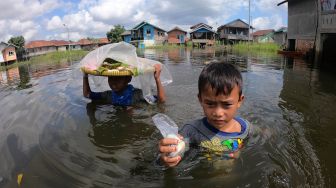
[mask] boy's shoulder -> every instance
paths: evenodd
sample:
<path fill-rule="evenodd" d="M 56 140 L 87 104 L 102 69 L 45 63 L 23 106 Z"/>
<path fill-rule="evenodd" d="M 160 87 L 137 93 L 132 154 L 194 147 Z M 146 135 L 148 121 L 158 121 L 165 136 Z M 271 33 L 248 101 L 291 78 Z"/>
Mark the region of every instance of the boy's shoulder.
<path fill-rule="evenodd" d="M 192 120 L 188 122 L 185 124 L 184 125 L 180 130 L 180 132 L 181 132 L 183 136 L 188 135 L 195 133 L 200 132 L 203 126 L 204 126 L 203 121 L 204 118 L 199 118 L 201 119 Z"/>

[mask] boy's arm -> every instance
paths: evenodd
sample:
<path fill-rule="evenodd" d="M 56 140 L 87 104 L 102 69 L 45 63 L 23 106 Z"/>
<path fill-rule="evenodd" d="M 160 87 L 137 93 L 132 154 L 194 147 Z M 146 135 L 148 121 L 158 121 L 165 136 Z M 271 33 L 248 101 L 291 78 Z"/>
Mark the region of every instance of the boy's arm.
<path fill-rule="evenodd" d="M 84 73 L 83 76 L 83 96 L 87 98 L 89 98 L 91 91 L 89 84 L 88 78 L 88 74 Z"/>
<path fill-rule="evenodd" d="M 157 89 L 157 94 L 158 102 L 160 103 L 164 103 L 166 99 L 164 88 L 162 85 L 160 78 L 161 70 L 161 65 L 159 64 L 155 64 L 154 67 L 155 68 L 154 77 L 156 83 Z"/>

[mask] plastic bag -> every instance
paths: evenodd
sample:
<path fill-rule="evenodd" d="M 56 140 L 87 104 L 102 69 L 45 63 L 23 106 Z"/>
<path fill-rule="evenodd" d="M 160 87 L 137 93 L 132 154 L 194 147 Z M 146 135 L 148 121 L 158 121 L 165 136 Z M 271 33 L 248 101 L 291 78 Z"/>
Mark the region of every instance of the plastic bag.
<path fill-rule="evenodd" d="M 178 140 L 180 140 L 179 141 L 176 147 L 177 147 L 177 150 L 175 152 L 171 152 L 169 155 L 169 157 L 175 157 L 179 155 L 182 156 L 186 150 L 186 143 L 178 137 L 178 127 L 174 121 L 170 118 L 163 114 L 159 113 L 152 117 L 152 119 L 153 121 L 156 127 L 157 127 L 164 138 L 174 138 Z"/>
<path fill-rule="evenodd" d="M 165 86 L 173 81 L 170 73 L 166 66 L 161 63 L 157 61 L 152 60 L 138 57 L 136 53 L 136 48 L 132 45 L 128 43 L 123 42 L 119 42 L 102 46 L 92 51 L 85 56 L 80 62 L 80 67 L 84 67 L 89 69 L 94 70 L 98 69 L 103 63 L 106 58 L 109 58 L 122 63 L 130 66 L 136 68 L 136 72 L 133 76 L 131 83 L 133 86 L 138 88 L 142 90 L 145 99 L 148 103 L 153 104 L 155 99 L 153 97 L 156 86 L 153 74 L 154 69 L 153 65 L 157 64 L 161 64 L 161 72 L 160 79 L 163 86 Z M 108 86 L 106 78 L 101 76 L 90 76 L 94 82 L 95 88 L 101 91 L 107 90 L 111 89 Z"/>

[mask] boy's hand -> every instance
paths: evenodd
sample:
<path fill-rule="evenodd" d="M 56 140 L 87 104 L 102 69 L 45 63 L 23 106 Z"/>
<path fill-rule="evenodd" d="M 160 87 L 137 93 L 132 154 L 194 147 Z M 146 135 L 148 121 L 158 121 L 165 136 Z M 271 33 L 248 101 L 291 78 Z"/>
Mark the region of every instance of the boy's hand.
<path fill-rule="evenodd" d="M 181 156 L 171 157 L 168 156 L 169 153 L 174 152 L 177 150 L 176 145 L 178 144 L 178 140 L 173 138 L 164 138 L 160 140 L 159 145 L 159 150 L 161 154 L 160 159 L 161 161 L 165 166 L 172 167 L 176 166 L 181 160 L 182 159 Z M 179 137 L 182 139 L 183 139 L 180 135 Z"/>
<path fill-rule="evenodd" d="M 155 80 L 156 80 L 160 79 L 161 69 L 161 65 L 159 64 L 155 64 L 154 67 L 155 68 L 154 75 Z"/>

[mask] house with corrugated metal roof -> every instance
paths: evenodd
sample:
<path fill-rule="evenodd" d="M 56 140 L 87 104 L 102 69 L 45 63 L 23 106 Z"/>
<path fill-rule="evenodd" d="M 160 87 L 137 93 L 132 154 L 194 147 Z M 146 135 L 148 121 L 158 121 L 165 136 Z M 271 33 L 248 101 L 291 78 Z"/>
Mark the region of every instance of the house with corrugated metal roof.
<path fill-rule="evenodd" d="M 131 35 L 131 31 L 129 30 L 127 30 L 122 33 L 121 34 L 122 40 L 125 42 L 130 43 L 132 38 Z"/>
<path fill-rule="evenodd" d="M 0 57 L 0 63 L 6 63 L 14 61 L 18 60 L 17 59 L 15 47 L 15 45 L 6 43 L 4 42 L 0 42 L 0 52 L 1 50 Z"/>
<path fill-rule="evenodd" d="M 31 41 L 25 45 L 26 53 L 26 57 L 30 57 L 44 54 L 57 51 L 76 50 L 84 49 L 85 50 L 92 50 L 109 43 L 108 39 L 106 38 L 99 38 L 97 39 L 81 39 L 77 42 L 72 42 L 61 40 L 53 40 L 49 41 L 45 40 L 39 40 Z"/>
<path fill-rule="evenodd" d="M 274 30 L 272 29 L 269 29 L 265 30 L 259 30 L 251 34 L 252 37 L 254 42 L 263 43 L 267 43 L 274 42 Z"/>
<path fill-rule="evenodd" d="M 43 40 L 34 40 L 36 41 L 31 41 L 25 45 L 26 52 L 26 56 L 29 57 L 35 56 L 57 51 L 66 51 L 69 45 L 69 43 L 68 41 L 60 40 L 53 40 L 49 41 Z"/>
<path fill-rule="evenodd" d="M 166 34 L 165 36 L 166 31 L 157 26 L 156 26 L 145 21 L 143 21 L 131 29 L 131 41 L 130 43 L 137 47 L 142 48 L 149 46 L 161 45 L 165 42 L 166 38 Z"/>
<path fill-rule="evenodd" d="M 230 22 L 219 27 L 218 27 L 217 31 L 219 34 L 219 40 L 223 41 L 225 45 L 226 44 L 233 44 L 242 41 L 249 41 L 249 24 L 246 23 L 240 19 L 236 19 L 236 20 Z M 250 25 L 250 29 L 254 29 L 251 27 Z M 252 40 L 251 37 L 250 40 Z"/>
<path fill-rule="evenodd" d="M 213 27 L 203 23 L 199 23 L 190 27 L 190 28 L 192 31 L 190 33 L 190 39 L 192 42 L 193 46 L 204 47 L 208 45 L 209 46 L 211 46 L 215 44 L 216 34 L 216 32 L 212 30 Z"/>
<path fill-rule="evenodd" d="M 186 38 L 187 32 L 182 29 L 178 27 L 174 27 L 174 28 L 167 32 L 168 36 L 168 43 L 171 44 L 176 44 L 180 45 L 181 44 L 185 44 L 186 42 Z"/>

